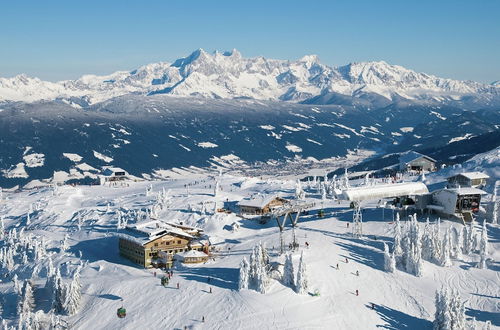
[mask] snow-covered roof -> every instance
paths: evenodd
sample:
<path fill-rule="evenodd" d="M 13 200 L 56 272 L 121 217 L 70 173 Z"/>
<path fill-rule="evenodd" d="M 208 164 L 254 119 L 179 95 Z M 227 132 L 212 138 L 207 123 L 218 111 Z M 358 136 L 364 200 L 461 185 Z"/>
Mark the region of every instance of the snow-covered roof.
<path fill-rule="evenodd" d="M 103 169 L 102 173 L 109 176 L 113 175 L 116 173 L 123 172 L 126 176 L 128 173 L 123 169 L 118 167 L 104 166 Z"/>
<path fill-rule="evenodd" d="M 483 195 L 487 194 L 486 192 L 482 190 L 477 188 L 467 187 L 462 187 L 458 188 L 449 188 L 443 189 L 452 192 L 458 195 Z"/>
<path fill-rule="evenodd" d="M 416 195 L 425 194 L 429 192 L 426 185 L 421 182 L 408 182 L 406 183 L 386 184 L 382 185 L 358 187 L 345 190 L 342 193 L 343 198 L 352 201 L 358 201 L 382 198 L 406 196 L 409 195 Z"/>
<path fill-rule="evenodd" d="M 197 257 L 207 257 L 209 256 L 205 253 L 200 251 L 194 250 L 188 250 L 190 251 L 182 252 L 175 254 L 175 257 L 187 258 L 192 257 L 190 258 Z"/>
<path fill-rule="evenodd" d="M 419 153 L 414 151 L 409 151 L 405 153 L 404 153 L 399 156 L 399 162 L 405 164 L 409 163 L 413 161 L 423 157 L 433 162 L 435 162 L 437 161 L 430 157 Z"/>
<path fill-rule="evenodd" d="M 145 244 L 166 235 L 170 234 L 187 238 L 191 239 L 194 237 L 189 234 L 178 228 L 173 227 L 163 222 L 156 220 L 152 220 L 126 226 L 125 230 L 120 237 L 127 239 L 127 236 L 130 236 L 131 240 L 135 241 L 142 244 Z"/>
<path fill-rule="evenodd" d="M 476 171 L 474 172 L 467 172 L 461 173 L 448 177 L 448 179 L 454 178 L 454 177 L 458 176 L 462 176 L 467 178 L 471 180 L 476 179 L 487 179 L 490 177 L 486 174 L 481 172 Z"/>
<path fill-rule="evenodd" d="M 281 197 L 277 195 L 261 195 L 259 194 L 250 199 L 244 199 L 237 203 L 240 206 L 255 207 L 262 208 L 264 207 L 275 199 Z"/>
<path fill-rule="evenodd" d="M 203 232 L 203 229 L 196 227 L 186 225 L 178 223 L 166 221 L 165 223 L 171 226 L 179 228 L 186 230 L 194 231 Z"/>

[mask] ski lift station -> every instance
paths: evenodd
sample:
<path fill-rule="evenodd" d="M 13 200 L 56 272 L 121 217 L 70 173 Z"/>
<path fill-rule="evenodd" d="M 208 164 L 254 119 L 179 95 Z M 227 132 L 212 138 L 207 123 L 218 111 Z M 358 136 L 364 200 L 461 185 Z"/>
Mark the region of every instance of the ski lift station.
<path fill-rule="evenodd" d="M 427 186 L 421 182 L 406 182 L 404 183 L 388 184 L 373 186 L 366 186 L 344 189 L 341 195 L 341 198 L 352 202 L 354 207 L 353 218 L 353 234 L 356 236 L 362 236 L 362 221 L 361 202 L 369 200 L 388 198 L 393 198 L 428 194 L 429 192 Z"/>

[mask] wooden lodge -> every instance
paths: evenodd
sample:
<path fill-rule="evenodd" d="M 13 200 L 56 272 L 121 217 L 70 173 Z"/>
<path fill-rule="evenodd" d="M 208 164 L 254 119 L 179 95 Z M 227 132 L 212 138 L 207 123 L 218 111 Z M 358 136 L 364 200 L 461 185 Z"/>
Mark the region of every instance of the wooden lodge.
<path fill-rule="evenodd" d="M 241 214 L 257 215 L 261 215 L 269 213 L 272 209 L 283 205 L 289 202 L 287 200 L 276 195 L 257 195 L 252 198 L 248 199 L 241 200 L 238 204 Z"/>
<path fill-rule="evenodd" d="M 175 254 L 189 251 L 195 249 L 200 251 L 205 250 L 208 254 L 208 243 L 203 244 L 197 237 L 181 229 L 160 221 L 155 220 L 127 226 L 119 235 L 119 249 L 120 255 L 143 267 L 147 268 L 162 265 L 166 265 L 171 266 Z M 165 252 L 161 257 L 158 252 Z"/>
<path fill-rule="evenodd" d="M 436 171 L 436 161 L 432 158 L 414 151 L 409 151 L 400 155 L 399 160 L 399 167 L 401 171 L 412 172 L 432 172 Z"/>
<path fill-rule="evenodd" d="M 448 187 L 464 187 L 481 188 L 485 186 L 486 182 L 489 178 L 489 176 L 481 172 L 464 172 L 447 178 L 448 183 Z"/>

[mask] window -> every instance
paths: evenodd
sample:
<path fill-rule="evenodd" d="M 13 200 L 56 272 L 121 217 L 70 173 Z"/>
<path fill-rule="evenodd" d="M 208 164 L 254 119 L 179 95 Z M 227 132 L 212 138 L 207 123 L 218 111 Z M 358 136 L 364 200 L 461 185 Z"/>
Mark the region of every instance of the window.
<path fill-rule="evenodd" d="M 177 244 L 181 244 L 181 240 L 179 240 L 178 239 Z"/>
<path fill-rule="evenodd" d="M 154 243 L 154 246 L 157 247 L 158 247 L 158 243 Z"/>

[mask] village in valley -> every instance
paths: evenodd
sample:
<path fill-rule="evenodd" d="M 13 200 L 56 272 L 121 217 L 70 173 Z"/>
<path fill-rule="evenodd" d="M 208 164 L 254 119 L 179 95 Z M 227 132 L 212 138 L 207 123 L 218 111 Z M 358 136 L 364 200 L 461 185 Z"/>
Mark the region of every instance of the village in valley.
<path fill-rule="evenodd" d="M 414 152 L 403 153 L 395 166 L 367 172 L 354 172 L 344 169 L 318 176 L 281 177 L 277 174 L 247 176 L 221 168 L 199 173 L 149 181 L 135 177 L 118 167 L 106 167 L 94 185 L 49 184 L 30 189 L 2 190 L 0 196 L 0 221 L 2 243 L 0 251 L 0 290 L 2 325 L 5 329 L 89 329 L 98 322 L 100 329 L 275 328 L 316 328 L 367 329 L 382 327 L 390 329 L 430 329 L 436 324 L 451 322 L 459 329 L 492 329 L 500 326 L 498 311 L 499 251 L 498 170 L 499 148 L 458 166 L 443 167 L 430 157 Z"/>

